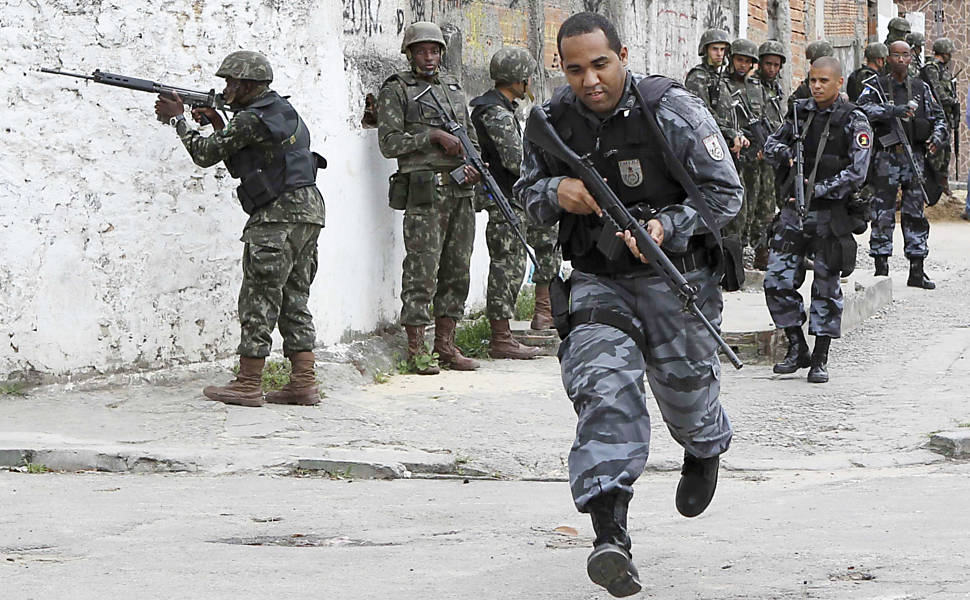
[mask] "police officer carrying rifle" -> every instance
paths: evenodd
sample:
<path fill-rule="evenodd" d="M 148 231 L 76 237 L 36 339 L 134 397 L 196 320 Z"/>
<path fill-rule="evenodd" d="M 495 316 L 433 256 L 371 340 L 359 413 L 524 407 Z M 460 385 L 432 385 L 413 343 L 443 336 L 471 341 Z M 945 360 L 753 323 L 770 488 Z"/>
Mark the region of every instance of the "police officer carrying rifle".
<path fill-rule="evenodd" d="M 600 14 L 584 12 L 565 19 L 558 33 L 558 47 L 568 85 L 557 89 L 541 113 L 574 155 L 585 156 L 600 177 L 583 179 L 561 156 L 539 148 L 531 133 L 535 113 L 527 124 L 521 177 L 515 186 L 531 219 L 548 226 L 557 222 L 564 258 L 572 261 L 571 293 L 556 284 L 553 308 L 561 334 L 567 333 L 559 352 L 564 386 L 578 415 L 577 435 L 569 456 L 570 487 L 577 509 L 590 514 L 596 537 L 586 568 L 591 580 L 616 597 L 634 595 L 642 589 L 631 556 L 631 541 L 627 528 L 627 511 L 634 483 L 644 469 L 649 447 L 650 422 L 645 403 L 644 374 L 671 434 L 685 449 L 684 463 L 675 506 L 685 517 L 703 513 L 714 495 L 720 454 L 728 449 L 732 433 L 729 421 L 718 400 L 720 367 L 715 339 L 696 316 L 684 314 L 684 304 L 654 267 L 635 258 L 642 250 L 627 236 L 627 246 L 615 244 L 617 233 L 584 181 L 606 186 L 643 224 L 642 239 L 649 235 L 691 284 L 708 295 L 701 313 L 716 327 L 720 322 L 722 302 L 715 275 L 716 245 L 712 245 L 709 227 L 720 228 L 738 212 L 743 190 L 719 128 L 702 101 L 669 79 L 631 74 L 626 68 L 628 53 L 612 23 Z"/>
<path fill-rule="evenodd" d="M 843 301 L 839 278 L 854 270 L 856 246 L 852 233 L 865 225 L 865 211 L 853 211 L 849 200 L 864 184 L 869 164 L 873 132 L 863 112 L 838 95 L 843 81 L 840 62 L 833 57 L 820 57 L 812 64 L 808 79 L 813 98 L 795 101 L 794 110 L 782 127 L 769 138 L 765 148 L 766 157 L 785 171 L 794 160 L 804 160 L 805 181 L 798 181 L 792 175 L 783 192 L 792 193 L 792 186 L 804 186 L 805 213 L 801 213 L 792 196 L 781 209 L 776 232 L 770 243 L 771 252 L 764 284 L 766 302 L 776 327 L 783 328 L 790 344 L 785 359 L 774 366 L 774 373 L 789 374 L 809 366 L 808 381 L 814 383 L 828 382 L 827 361 L 831 339 L 840 338 Z M 811 356 L 802 328 L 806 318 L 803 299 L 798 291 L 806 275 L 805 259 L 814 255 L 814 279 L 812 284 L 809 331 L 816 339 Z M 803 157 L 795 156 L 796 134 L 804 143 Z"/>
<path fill-rule="evenodd" d="M 904 252 L 910 263 L 907 286 L 934 289 L 935 285 L 924 272 L 924 260 L 928 253 L 929 224 L 924 214 L 924 204 L 934 204 L 939 198 L 939 190 L 927 192 L 924 173 L 925 152 L 936 153 L 947 143 L 948 135 L 946 120 L 942 109 L 933 97 L 926 83 L 907 74 L 912 55 L 905 41 L 895 41 L 890 46 L 889 66 L 891 74 L 868 80 L 858 102 L 874 127 L 875 145 L 872 180 L 875 192 L 870 239 L 870 252 L 875 264 L 875 275 L 889 275 L 888 258 L 892 255 L 897 192 L 902 187 L 900 222 L 903 232 Z"/>

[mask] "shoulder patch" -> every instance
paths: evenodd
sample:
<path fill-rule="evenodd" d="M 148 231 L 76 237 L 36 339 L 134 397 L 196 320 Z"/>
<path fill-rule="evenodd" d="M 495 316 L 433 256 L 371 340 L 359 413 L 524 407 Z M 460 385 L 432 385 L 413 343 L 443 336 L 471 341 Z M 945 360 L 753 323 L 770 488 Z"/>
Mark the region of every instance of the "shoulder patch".
<path fill-rule="evenodd" d="M 861 131 L 855 135 L 855 143 L 858 148 L 863 149 L 869 149 L 871 145 L 871 136 L 869 132 L 865 131 Z"/>
<path fill-rule="evenodd" d="M 725 153 L 720 138 L 720 134 L 711 134 L 703 139 L 704 147 L 711 158 L 716 161 L 722 161 L 725 157 Z"/>

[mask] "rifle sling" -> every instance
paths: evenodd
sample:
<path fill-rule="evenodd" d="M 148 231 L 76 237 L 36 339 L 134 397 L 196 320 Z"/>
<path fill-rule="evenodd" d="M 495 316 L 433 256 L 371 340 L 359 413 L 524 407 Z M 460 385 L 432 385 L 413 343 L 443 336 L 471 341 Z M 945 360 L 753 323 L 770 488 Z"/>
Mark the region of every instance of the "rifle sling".
<path fill-rule="evenodd" d="M 814 194 L 814 186 L 817 173 L 826 144 L 830 134 L 830 129 L 831 121 L 834 111 L 829 114 L 824 127 L 815 155 L 815 159 L 812 171 L 809 176 L 806 186 L 805 197 L 806 211 L 811 204 Z M 803 135 L 807 136 L 808 126 L 806 123 L 805 132 Z M 816 113 L 812 113 L 809 118 L 809 125 L 811 120 Z"/>

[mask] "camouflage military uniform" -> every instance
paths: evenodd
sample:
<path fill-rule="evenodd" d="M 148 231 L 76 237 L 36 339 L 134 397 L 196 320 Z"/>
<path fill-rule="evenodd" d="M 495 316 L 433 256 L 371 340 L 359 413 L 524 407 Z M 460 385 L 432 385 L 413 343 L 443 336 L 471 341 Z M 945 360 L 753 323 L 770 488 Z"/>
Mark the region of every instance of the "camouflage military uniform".
<path fill-rule="evenodd" d="M 959 127 L 959 103 L 956 88 L 950 68 L 951 62 L 944 63 L 934 56 L 928 59 L 927 63 L 922 70 L 922 78 L 929 86 L 944 111 L 948 125 L 952 133 L 954 127 Z M 948 174 L 951 152 L 951 148 L 948 143 L 938 153 L 927 156 L 927 161 L 937 173 Z"/>
<path fill-rule="evenodd" d="M 713 115 L 718 126 L 726 140 L 730 143 L 741 133 L 735 128 L 735 123 L 727 75 L 719 72 L 719 68 L 713 66 L 705 59 L 702 63 L 692 68 L 688 73 L 685 80 L 685 87 L 701 99 Z"/>
<path fill-rule="evenodd" d="M 383 156 L 398 159 L 398 173 L 407 177 L 408 195 L 403 227 L 406 255 L 404 259 L 401 296 L 403 305 L 401 320 L 404 325 L 423 326 L 431 323 L 430 305 L 433 301 L 436 317 L 462 319 L 469 286 L 469 268 L 474 236 L 474 186 L 455 184 L 448 173 L 463 164 L 462 157 L 446 155 L 430 138 L 430 130 L 443 126 L 441 120 L 433 111 L 413 99 L 430 85 L 411 71 L 402 71 L 386 79 L 379 92 L 377 113 L 379 144 Z M 454 78 L 440 73 L 430 83 L 434 92 L 448 111 L 466 130 L 472 141 L 477 144 L 475 130 L 470 125 L 461 87 Z"/>
<path fill-rule="evenodd" d="M 798 291 L 804 281 L 806 271 L 804 257 L 813 254 L 814 276 L 811 293 L 809 331 L 810 335 L 840 338 L 843 296 L 840 286 L 841 252 L 833 252 L 838 236 L 851 236 L 851 226 L 847 230 L 832 222 L 845 214 L 837 212 L 851 195 L 862 187 L 868 171 L 872 141 L 872 130 L 862 110 L 853 109 L 841 131 L 831 130 L 826 155 L 848 149 L 844 162 L 838 164 L 842 169 L 834 174 L 815 181 L 813 190 L 806 190 L 806 200 L 810 202 L 806 218 L 801 223 L 794 205 L 786 201 L 780 213 L 778 228 L 772 240 L 768 268 L 764 282 L 766 302 L 775 325 L 779 328 L 801 327 L 806 321 L 804 300 Z M 766 143 L 765 156 L 775 165 L 786 166 L 793 156 L 794 132 L 790 118 Z M 796 101 L 802 132 L 808 117 L 817 128 L 845 103 L 840 99 L 825 109 L 819 110 L 814 99 Z M 814 137 L 814 146 L 809 138 L 804 148 L 804 155 L 812 162 L 816 154 L 818 137 Z M 812 165 L 808 164 L 805 171 L 808 178 Z"/>
<path fill-rule="evenodd" d="M 317 237 L 325 222 L 325 209 L 322 197 L 316 186 L 311 185 L 282 193 L 276 200 L 253 213 L 246 224 L 241 239 L 245 244 L 243 256 L 243 280 L 239 295 L 238 308 L 242 331 L 238 354 L 244 357 L 267 357 L 271 349 L 271 333 L 277 324 L 284 341 L 284 354 L 289 355 L 312 350 L 315 343 L 315 332 L 308 304 L 309 292 L 317 270 Z M 183 121 L 176 127 L 182 142 L 197 165 L 207 167 L 228 159 L 244 148 L 258 146 L 270 157 L 278 148 L 271 139 L 268 129 L 254 113 L 243 109 L 234 116 L 224 128 L 208 137 L 203 137 Z M 254 98 L 253 102 L 271 93 L 268 89 Z"/>
<path fill-rule="evenodd" d="M 722 232 L 725 235 L 733 235 L 739 239 L 743 247 L 749 243 L 747 235 L 748 212 L 752 197 L 760 193 L 760 183 L 756 161 L 743 153 L 735 160 L 735 164 L 744 186 L 744 195 L 742 205 L 737 215 L 724 228 Z M 725 83 L 732 106 L 731 111 L 732 126 L 737 122 L 738 128 L 734 130 L 747 137 L 748 133 L 743 130 L 743 126 L 740 121 L 741 115 L 738 108 L 733 107 L 734 102 L 747 102 L 747 88 L 746 79 L 733 72 L 725 78 Z M 744 106 L 750 106 L 749 102 Z"/>
<path fill-rule="evenodd" d="M 569 456 L 570 485 L 577 509 L 586 512 L 591 499 L 618 491 L 631 495 L 633 483 L 642 472 L 649 452 L 650 422 L 645 402 L 644 374 L 671 434 L 692 455 L 702 458 L 714 457 L 727 450 L 732 436 L 730 423 L 718 400 L 720 371 L 715 342 L 698 321 L 684 314 L 682 304 L 650 269 L 613 276 L 584 272 L 574 257 L 570 306 L 570 313 L 593 307 L 610 310 L 631 321 L 646 336 L 647 357 L 624 331 L 599 323 L 578 324 L 563 342 L 559 352 L 563 384 L 578 416 L 576 437 Z M 741 204 L 742 188 L 717 124 L 701 101 L 679 87 L 668 90 L 658 104 L 655 119 L 701 191 L 720 227 L 734 217 Z M 515 186 L 532 220 L 551 226 L 566 215 L 558 202 L 558 186 L 569 174 L 526 139 L 521 177 Z M 590 128 L 602 127 L 612 132 L 638 131 L 642 124 L 623 122 L 625 110 L 637 106 L 631 87 L 640 77 L 627 75 L 626 91 L 612 114 L 602 120 L 565 89 L 556 91 L 572 121 L 581 120 Z M 694 209 L 683 203 L 664 207 L 658 216 L 667 235 L 662 246 L 669 252 L 684 252 L 693 235 L 705 232 Z M 715 327 L 720 323 L 722 300 L 718 289 L 714 289 L 702 309 Z M 689 283 L 702 287 L 714 284 L 709 266 L 684 273 Z M 605 156 L 613 156 L 609 148 L 621 141 L 604 141 Z M 609 180 L 614 191 L 631 183 Z M 640 165 L 648 171 L 662 167 Z"/>
<path fill-rule="evenodd" d="M 873 158 L 873 181 L 875 197 L 871 226 L 870 256 L 891 256 L 893 251 L 893 231 L 895 226 L 896 196 L 902 186 L 902 198 L 899 210 L 905 248 L 904 253 L 909 258 L 922 258 L 928 255 L 928 245 L 929 223 L 924 214 L 924 201 L 914 171 L 900 143 L 890 148 L 882 148 L 879 144 Z M 923 104 L 918 108 L 917 117 L 924 113 L 932 128 L 930 140 L 939 147 L 946 145 L 948 137 L 945 116 L 942 109 L 933 98 L 927 85 L 922 80 L 907 77 L 905 82 L 900 83 L 890 76 L 891 90 L 884 88 L 888 98 L 897 105 L 905 105 L 915 94 L 923 97 Z M 892 118 L 894 105 L 881 105 L 877 92 L 868 87 L 861 94 L 858 102 L 874 127 L 887 126 Z M 925 157 L 925 145 L 920 143 L 911 145 L 918 168 L 922 171 Z"/>
<path fill-rule="evenodd" d="M 775 214 L 781 204 L 776 192 L 776 186 L 774 168 L 763 158 L 750 164 L 751 175 L 746 174 L 745 185 L 750 185 L 755 191 L 745 197 L 749 204 L 747 211 L 746 239 L 751 246 L 756 249 L 766 246 L 770 235 L 770 225 Z M 753 116 L 766 119 L 769 132 L 776 132 L 783 122 L 787 100 L 778 80 L 767 80 L 759 70 L 748 78 L 747 93 Z"/>
<path fill-rule="evenodd" d="M 849 76 L 846 83 L 846 91 L 849 101 L 856 102 L 863 90 L 865 81 L 871 77 L 878 75 L 877 71 L 867 65 L 863 65 Z"/>

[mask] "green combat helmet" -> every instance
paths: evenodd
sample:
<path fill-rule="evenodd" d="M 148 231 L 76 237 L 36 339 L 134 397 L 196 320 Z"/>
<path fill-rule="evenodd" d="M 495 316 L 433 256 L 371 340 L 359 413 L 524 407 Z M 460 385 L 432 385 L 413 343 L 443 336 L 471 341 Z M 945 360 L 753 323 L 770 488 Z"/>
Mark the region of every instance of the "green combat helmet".
<path fill-rule="evenodd" d="M 932 49 L 935 54 L 942 54 L 953 55 L 955 48 L 954 43 L 950 39 L 943 37 L 945 38 L 940 38 L 934 41 Z"/>
<path fill-rule="evenodd" d="M 443 52 L 447 47 L 442 31 L 436 23 L 420 21 L 411 24 L 405 29 L 402 42 L 401 53 L 408 54 L 408 48 L 414 44 L 424 42 L 435 42 L 440 44 Z"/>
<path fill-rule="evenodd" d="M 251 51 L 237 51 L 227 55 L 216 73 L 216 77 L 241 79 L 268 82 L 273 82 L 273 71 L 267 58 L 259 52 Z"/>
<path fill-rule="evenodd" d="M 888 48 L 883 42 L 875 42 L 867 45 L 865 49 L 864 54 L 866 60 L 876 60 L 882 58 L 887 58 L 889 54 Z"/>
<path fill-rule="evenodd" d="M 834 56 L 834 50 L 832 46 L 828 41 L 822 40 L 817 40 L 807 45 L 805 51 L 805 57 L 810 63 L 821 57 Z"/>
<path fill-rule="evenodd" d="M 517 47 L 502 47 L 491 57 L 489 68 L 490 78 L 497 83 L 514 83 L 527 80 L 533 73 L 537 65 L 536 61 L 526 49 Z"/>
<path fill-rule="evenodd" d="M 750 40 L 743 38 L 739 38 L 731 44 L 731 52 L 733 56 L 742 56 L 749 57 L 757 63 L 759 59 L 758 48 L 755 43 Z"/>
<path fill-rule="evenodd" d="M 911 47 L 916 48 L 920 48 L 924 47 L 925 43 L 925 34 L 918 32 L 912 32 L 907 34 L 905 40 Z"/>
<path fill-rule="evenodd" d="M 774 40 L 768 40 L 763 42 L 758 49 L 758 53 L 759 61 L 763 56 L 770 55 L 775 55 L 781 58 L 782 64 L 785 64 L 786 58 L 784 45 L 780 41 Z"/>
<path fill-rule="evenodd" d="M 908 20 L 900 17 L 895 17 L 890 20 L 888 24 L 888 28 L 890 32 L 895 31 L 901 33 L 909 33 L 911 30 L 911 26 Z"/>
<path fill-rule="evenodd" d="M 726 43 L 729 47 L 728 51 L 730 52 L 730 47 L 731 43 L 729 34 L 727 31 L 720 29 L 713 28 L 705 31 L 702 35 L 699 42 L 698 55 L 704 57 L 705 55 L 707 46 L 714 43 Z"/>

